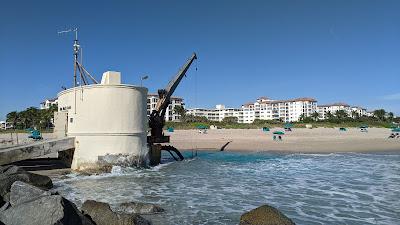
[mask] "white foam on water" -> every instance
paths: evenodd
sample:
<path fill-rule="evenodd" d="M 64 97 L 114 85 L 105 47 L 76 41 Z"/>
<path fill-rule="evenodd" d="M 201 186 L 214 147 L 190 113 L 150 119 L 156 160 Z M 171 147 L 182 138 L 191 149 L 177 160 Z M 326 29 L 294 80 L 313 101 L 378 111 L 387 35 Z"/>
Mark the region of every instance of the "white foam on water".
<path fill-rule="evenodd" d="M 259 158 L 252 155 L 247 162 L 245 153 L 231 160 L 228 154 L 226 159 L 220 154 L 214 158 L 209 155 L 181 162 L 172 162 L 148 169 L 137 169 L 114 167 L 110 174 L 91 176 L 70 175 L 67 179 L 56 181 L 56 189 L 68 198 L 79 204 L 86 199 L 102 200 L 112 204 L 130 201 L 139 201 L 159 204 L 168 211 L 164 214 L 151 217 L 154 224 L 237 224 L 242 213 L 264 204 L 269 204 L 281 210 L 298 224 L 396 224 L 400 224 L 400 201 L 400 155 L 360 154 L 333 153 L 335 154 L 294 154 L 265 156 L 259 153 Z"/>

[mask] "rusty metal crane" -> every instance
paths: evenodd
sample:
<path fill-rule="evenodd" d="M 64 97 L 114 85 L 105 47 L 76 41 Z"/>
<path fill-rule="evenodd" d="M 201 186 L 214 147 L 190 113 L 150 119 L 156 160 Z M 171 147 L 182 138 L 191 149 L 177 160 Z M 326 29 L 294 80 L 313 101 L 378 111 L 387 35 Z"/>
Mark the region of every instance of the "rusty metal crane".
<path fill-rule="evenodd" d="M 161 154 L 161 150 L 165 150 L 169 152 L 176 160 L 177 158 L 171 152 L 175 152 L 182 161 L 183 157 L 177 149 L 172 146 L 164 146 L 159 143 L 169 143 L 169 136 L 165 136 L 163 132 L 163 128 L 165 124 L 165 114 L 168 107 L 171 102 L 171 97 L 177 87 L 189 68 L 193 62 L 197 57 L 194 52 L 192 55 L 168 84 L 165 89 L 159 89 L 158 92 L 159 99 L 156 106 L 155 110 L 152 111 L 149 117 L 150 136 L 147 137 L 147 141 L 149 145 L 150 149 L 150 165 L 156 165 L 160 163 Z"/>

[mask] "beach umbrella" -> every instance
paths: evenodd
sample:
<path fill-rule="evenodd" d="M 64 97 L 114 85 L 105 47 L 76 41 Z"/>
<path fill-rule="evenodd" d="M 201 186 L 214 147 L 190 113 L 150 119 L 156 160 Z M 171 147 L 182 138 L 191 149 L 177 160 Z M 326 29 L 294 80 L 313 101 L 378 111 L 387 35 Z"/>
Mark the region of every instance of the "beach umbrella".
<path fill-rule="evenodd" d="M 280 131 L 276 131 L 274 132 L 273 133 L 273 134 L 278 135 L 284 135 L 284 132 Z"/>

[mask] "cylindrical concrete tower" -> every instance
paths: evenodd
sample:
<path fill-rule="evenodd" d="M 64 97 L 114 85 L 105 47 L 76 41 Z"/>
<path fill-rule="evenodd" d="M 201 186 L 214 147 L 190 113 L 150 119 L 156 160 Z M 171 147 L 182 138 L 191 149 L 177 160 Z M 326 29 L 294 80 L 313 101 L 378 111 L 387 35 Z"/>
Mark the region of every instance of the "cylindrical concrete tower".
<path fill-rule="evenodd" d="M 89 168 L 96 168 L 99 159 L 107 155 L 124 156 L 137 159 L 147 154 L 147 88 L 134 86 L 130 85 L 120 84 L 120 72 L 105 72 L 103 76 L 101 84 L 87 85 L 69 89 L 63 91 L 58 94 L 58 103 L 59 111 L 67 111 L 67 136 L 75 137 L 75 151 L 72 164 L 72 169 L 79 170 L 83 170 Z"/>

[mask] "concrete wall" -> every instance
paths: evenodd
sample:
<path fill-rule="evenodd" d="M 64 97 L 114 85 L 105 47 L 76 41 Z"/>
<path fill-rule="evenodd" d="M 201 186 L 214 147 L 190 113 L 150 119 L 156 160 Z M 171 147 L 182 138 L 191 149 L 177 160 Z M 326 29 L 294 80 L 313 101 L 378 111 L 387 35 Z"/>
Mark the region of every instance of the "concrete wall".
<path fill-rule="evenodd" d="M 72 165 L 72 169 L 80 170 L 96 166 L 99 156 L 103 156 L 108 154 L 115 155 L 122 154 L 136 157 L 140 157 L 147 152 L 147 121 L 146 110 L 147 88 L 128 85 L 116 84 L 97 84 L 73 88 L 63 91 L 58 94 L 59 104 L 59 110 L 68 113 L 67 136 L 71 137 L 75 137 L 75 152 Z"/>

